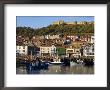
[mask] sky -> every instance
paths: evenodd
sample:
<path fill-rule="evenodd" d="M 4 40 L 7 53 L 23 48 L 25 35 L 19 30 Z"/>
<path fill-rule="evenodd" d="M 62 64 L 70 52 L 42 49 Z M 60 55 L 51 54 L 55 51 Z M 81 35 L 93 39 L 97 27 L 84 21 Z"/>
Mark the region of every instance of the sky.
<path fill-rule="evenodd" d="M 94 16 L 17 16 L 16 19 L 16 26 L 19 27 L 19 26 L 24 27 L 22 26 L 28 27 L 35 28 L 33 29 L 38 28 L 45 27 L 51 24 L 56 21 L 63 20 L 65 21 L 63 22 L 71 22 L 78 21 L 76 22 L 85 21 L 94 21 Z"/>

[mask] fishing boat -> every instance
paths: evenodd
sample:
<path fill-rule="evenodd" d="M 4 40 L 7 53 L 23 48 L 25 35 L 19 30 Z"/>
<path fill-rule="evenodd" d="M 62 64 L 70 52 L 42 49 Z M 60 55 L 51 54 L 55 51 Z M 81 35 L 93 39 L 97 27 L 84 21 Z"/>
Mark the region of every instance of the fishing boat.
<path fill-rule="evenodd" d="M 55 62 L 52 62 L 49 64 L 60 65 L 64 63 L 57 61 L 53 61 Z"/>

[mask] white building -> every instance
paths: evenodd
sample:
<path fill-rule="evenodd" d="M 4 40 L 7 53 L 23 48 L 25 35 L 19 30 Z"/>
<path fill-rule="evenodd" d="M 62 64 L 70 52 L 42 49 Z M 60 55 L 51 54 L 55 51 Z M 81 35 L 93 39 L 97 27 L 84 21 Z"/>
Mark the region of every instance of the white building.
<path fill-rule="evenodd" d="M 70 40 L 74 41 L 79 37 L 77 36 L 67 36 L 67 38 L 72 39 Z"/>
<path fill-rule="evenodd" d="M 21 54 L 27 55 L 28 53 L 28 46 L 16 46 L 16 53 Z"/>
<path fill-rule="evenodd" d="M 83 55 L 86 56 L 94 56 L 94 44 L 90 44 L 92 45 L 88 45 L 83 48 Z"/>
<path fill-rule="evenodd" d="M 56 54 L 56 48 L 53 44 L 52 46 L 41 46 L 40 49 L 40 55 L 43 56 L 47 55 L 52 56 Z"/>
<path fill-rule="evenodd" d="M 94 43 L 94 36 L 91 36 L 91 43 Z"/>
<path fill-rule="evenodd" d="M 78 48 L 66 48 L 66 55 L 69 57 L 77 57 L 81 56 L 80 49 Z"/>
<path fill-rule="evenodd" d="M 45 35 L 45 39 L 59 39 L 59 35 Z"/>
<path fill-rule="evenodd" d="M 59 39 L 59 35 L 45 35 L 43 36 L 39 36 L 40 39 Z"/>

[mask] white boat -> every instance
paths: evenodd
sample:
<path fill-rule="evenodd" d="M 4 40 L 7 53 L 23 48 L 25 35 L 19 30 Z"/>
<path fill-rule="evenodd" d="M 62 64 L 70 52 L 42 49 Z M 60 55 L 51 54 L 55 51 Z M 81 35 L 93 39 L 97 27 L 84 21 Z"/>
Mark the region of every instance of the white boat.
<path fill-rule="evenodd" d="M 55 62 L 51 62 L 51 64 L 55 64 L 58 65 L 63 63 L 61 62 L 57 62 L 53 61 Z"/>

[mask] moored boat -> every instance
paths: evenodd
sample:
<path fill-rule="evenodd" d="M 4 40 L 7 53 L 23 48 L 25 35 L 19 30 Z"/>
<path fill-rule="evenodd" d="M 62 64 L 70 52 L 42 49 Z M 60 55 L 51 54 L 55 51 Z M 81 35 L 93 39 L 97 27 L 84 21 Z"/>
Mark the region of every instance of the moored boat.
<path fill-rule="evenodd" d="M 59 62 L 53 61 L 55 62 L 50 62 L 50 64 L 60 65 L 64 63 L 57 61 Z"/>

